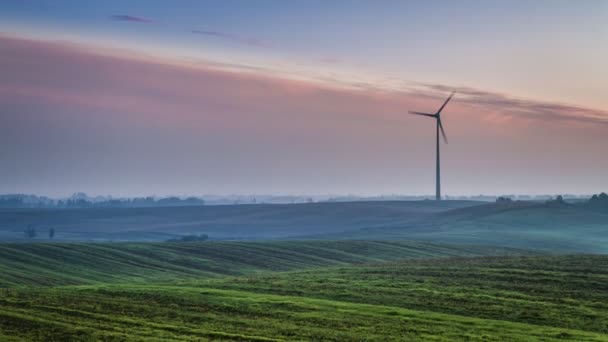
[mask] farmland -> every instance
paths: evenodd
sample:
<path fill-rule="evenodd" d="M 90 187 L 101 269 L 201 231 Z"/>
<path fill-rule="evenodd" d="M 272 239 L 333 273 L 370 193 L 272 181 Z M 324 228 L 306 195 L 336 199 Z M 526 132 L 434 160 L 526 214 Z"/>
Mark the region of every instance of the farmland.
<path fill-rule="evenodd" d="M 10 243 L 0 244 L 0 286 L 22 286 L 33 285 L 54 286 L 58 285 L 164 281 L 188 278 L 204 278 L 255 273 L 270 271 L 285 271 L 305 268 L 424 258 L 466 256 L 505 255 L 527 253 L 521 250 L 503 248 L 396 241 L 276 241 L 272 242 L 204 242 L 182 243 L 42 243 L 22 244 Z"/>
<path fill-rule="evenodd" d="M 608 207 L 596 209 L 581 205 L 541 203 L 535 202 L 516 202 L 504 204 L 492 203 L 456 208 L 425 216 L 413 221 L 390 224 L 383 226 L 338 233 L 330 233 L 315 237 L 327 239 L 404 239 L 451 243 L 461 243 L 505 246 L 550 252 L 571 253 L 608 253 Z"/>
<path fill-rule="evenodd" d="M 608 277 L 608 258 L 604 256 L 577 255 L 573 256 L 523 256 L 427 259 L 328 267 L 285 272 L 265 272 L 236 277 L 185 279 L 167 283 L 77 285 L 47 288 L 41 287 L 10 287 L 0 290 L 0 336 L 6 340 L 110 340 L 114 341 L 133 340 L 331 340 L 340 341 L 371 340 L 506 341 L 539 340 L 608 341 L 608 298 L 606 285 Z"/>
<path fill-rule="evenodd" d="M 445 201 L 441 203 L 345 203 L 200 207 L 43 210 L 37 209 L 3 211 L 4 234 L 18 234 L 18 227 L 58 228 L 58 240 L 40 238 L 0 243 L 0 341 L 190 341 L 194 340 L 269 341 L 281 340 L 378 341 L 426 340 L 441 341 L 608 341 L 608 256 L 580 252 L 606 252 L 606 211 L 576 205 L 525 202 L 486 204 Z M 140 242 L 192 233 L 208 233 L 212 236 L 215 240 L 191 242 Z M 98 233 L 92 242 L 81 242 Z M 109 242 L 115 238 L 133 242 Z"/>
<path fill-rule="evenodd" d="M 203 233 L 207 234 L 213 239 L 237 239 L 241 240 L 282 239 L 307 235 L 349 232 L 371 227 L 380 227 L 392 224 L 407 224 L 447 210 L 479 204 L 471 201 L 446 201 L 438 203 L 431 201 L 378 201 L 369 202 L 232 205 L 141 208 L 88 208 L 68 209 L 0 208 L 0 241 L 18 241 L 23 239 L 23 230 L 29 226 L 35 226 L 39 233 L 34 241 L 48 241 L 47 232 L 51 227 L 56 230 L 55 240 L 68 241 L 163 241 L 186 234 Z"/>
<path fill-rule="evenodd" d="M 191 234 L 207 234 L 213 240 L 229 240 L 248 241 L 297 239 L 334 240 L 348 239 L 369 240 L 416 240 L 424 242 L 502 246 L 523 249 L 541 250 L 545 252 L 565 252 L 608 253 L 608 209 L 595 209 L 582 204 L 556 204 L 536 202 L 486 203 L 467 201 L 436 201 L 389 202 L 369 202 L 233 205 L 145 208 L 15 209 L 0 209 L 0 241 L 31 242 L 49 242 L 48 230 L 55 229 L 53 241 L 96 242 L 160 242 Z M 34 239 L 24 238 L 24 231 L 29 227 L 34 227 L 38 233 Z"/>

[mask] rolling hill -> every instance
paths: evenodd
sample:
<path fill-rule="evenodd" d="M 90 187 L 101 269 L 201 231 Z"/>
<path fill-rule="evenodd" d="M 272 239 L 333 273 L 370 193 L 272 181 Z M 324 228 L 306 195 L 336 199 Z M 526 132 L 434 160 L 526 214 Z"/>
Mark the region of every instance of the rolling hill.
<path fill-rule="evenodd" d="M 529 202 L 514 202 L 512 203 L 492 203 L 453 209 L 422 217 L 407 223 L 390 224 L 383 227 L 371 227 L 355 231 L 320 235 L 313 238 L 334 239 L 404 239 L 456 243 L 470 243 L 559 252 L 608 253 L 608 210 L 598 210 L 582 205 Z"/>
<path fill-rule="evenodd" d="M 214 240 L 331 239 L 387 240 L 391 239 L 487 245 L 560 252 L 608 253 L 608 210 L 582 204 L 529 202 L 487 203 L 464 201 L 442 201 L 384 202 L 369 202 L 317 203 L 276 205 L 240 205 L 184 207 L 138 208 L 42 209 L 0 209 L 0 241 L 24 241 L 24 229 L 29 226 L 37 227 L 38 235 L 33 241 L 48 241 L 47 230 L 53 227 L 56 232 L 55 239 L 62 241 L 162 241 L 188 234 L 207 234 Z"/>
<path fill-rule="evenodd" d="M 519 250 L 479 246 L 438 244 L 398 241 L 277 241 L 273 242 L 206 242 L 172 243 L 0 243 L 0 287 L 23 286 L 49 286 L 81 284 L 163 282 L 191 278 L 210 278 L 231 275 L 239 275 L 271 271 L 283 271 L 324 266 L 356 264 L 407 259 L 465 256 L 526 254 L 530 252 Z"/>
<path fill-rule="evenodd" d="M 565 256 L 453 258 L 324 268 L 282 273 L 270 273 L 219 279 L 185 280 L 162 284 L 153 283 L 73 286 L 49 288 L 6 288 L 0 290 L 0 339 L 8 341 L 95 341 L 190 341 L 194 340 L 265 341 L 319 340 L 330 341 L 564 341 L 608 341 L 608 260 L 606 256 Z"/>
<path fill-rule="evenodd" d="M 373 201 L 371 202 L 345 202 L 329 203 L 232 205 L 143 208 L 95 208 L 73 209 L 0 209 L 0 241 L 18 241 L 24 238 L 23 230 L 30 225 L 36 227 L 38 234 L 36 240 L 48 240 L 47 233 L 49 228 L 54 228 L 56 232 L 55 239 L 65 241 L 163 241 L 180 235 L 206 233 L 213 239 L 269 239 L 286 238 L 304 235 L 348 232 L 369 227 L 379 227 L 391 224 L 405 224 L 444 211 L 478 204 L 479 202 L 463 201 Z"/>

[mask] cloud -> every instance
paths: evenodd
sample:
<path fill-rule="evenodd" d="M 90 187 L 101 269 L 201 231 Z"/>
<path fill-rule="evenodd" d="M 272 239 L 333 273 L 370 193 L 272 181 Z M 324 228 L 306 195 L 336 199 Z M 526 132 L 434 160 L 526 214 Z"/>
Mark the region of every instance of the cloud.
<path fill-rule="evenodd" d="M 407 110 L 435 109 L 453 87 L 444 85 L 405 84 L 402 90 L 382 88 L 382 82 L 362 83 L 356 86 L 331 81 L 294 80 L 285 75 L 234 64 L 191 62 L 119 53 L 97 46 L 30 40 L 0 35 L 0 140 L 0 165 L 12 165 L 0 170 L 0 187 L 14 191 L 55 191 L 65 189 L 95 192 L 189 193 L 199 191 L 224 193 L 239 192 L 344 192 L 367 191 L 372 193 L 401 191 L 423 193 L 432 188 L 434 130 L 430 121 L 406 115 Z M 459 93 L 449 107 L 445 122 L 450 138 L 443 161 L 450 171 L 446 175 L 450 193 L 544 189 L 584 189 L 604 183 L 608 159 L 602 158 L 608 137 L 606 125 L 572 125 L 562 118 L 592 124 L 607 116 L 605 112 L 539 101 L 519 100 L 510 96 L 457 86 Z M 543 118 L 550 114 L 561 118 L 553 125 L 530 122 L 527 118 Z"/>
<path fill-rule="evenodd" d="M 243 36 L 225 32 L 210 30 L 191 30 L 193 34 L 210 36 L 237 43 L 244 44 L 252 46 L 261 47 L 269 47 L 265 42 L 263 42 L 256 38 Z"/>
<path fill-rule="evenodd" d="M 416 83 L 415 89 L 420 92 L 435 95 L 438 93 L 448 93 L 455 90 L 458 96 L 454 99 L 477 108 L 490 110 L 494 112 L 498 112 L 510 116 L 518 116 L 532 119 L 536 119 L 550 121 L 558 120 L 563 121 L 579 121 L 597 124 L 608 124 L 608 112 L 601 110 L 570 105 L 536 100 L 516 98 L 502 93 L 492 92 L 461 86 L 451 86 L 440 84 L 434 84 Z"/>
<path fill-rule="evenodd" d="M 125 14 L 120 15 L 116 14 L 118 15 L 113 15 L 110 17 L 112 20 L 119 21 L 131 22 L 138 23 L 142 23 L 147 24 L 155 22 L 154 20 L 148 18 L 129 15 L 125 15 Z"/>
<path fill-rule="evenodd" d="M 264 84 L 269 89 L 309 89 L 303 92 L 334 94 L 334 98 L 341 98 L 336 94 L 348 94 L 347 100 L 351 102 L 353 98 L 364 99 L 374 99 L 374 104 L 386 109 L 391 108 L 390 112 L 397 113 L 395 106 L 413 110 L 433 110 L 425 107 L 439 104 L 451 90 L 458 93 L 452 102 L 464 105 L 482 114 L 496 118 L 500 115 L 510 118 L 515 117 L 549 122 L 556 121 L 573 121 L 608 125 L 608 112 L 603 110 L 537 100 L 517 98 L 506 94 L 488 91 L 462 86 L 400 81 L 404 86 L 387 88 L 380 82 L 346 80 L 335 77 L 312 76 L 310 81 L 295 81 L 278 71 L 256 66 L 210 61 L 203 61 L 195 64 L 197 75 L 221 79 L 220 84 L 238 75 L 248 81 L 254 79 L 256 84 Z M 81 60 L 73 61 L 74 65 L 79 65 L 84 63 L 104 65 L 107 75 L 113 75 L 118 69 L 128 74 L 130 70 L 149 69 L 150 65 L 144 61 L 137 61 L 124 56 L 111 58 L 105 58 L 82 45 L 68 43 L 64 44 L 50 43 L 0 36 L 4 50 L 22 50 L 25 59 L 47 54 L 51 56 L 66 55 L 61 58 L 55 58 L 55 65 L 66 63 L 68 55 L 80 56 Z M 95 88 L 79 98 L 82 88 L 66 89 L 65 94 L 60 96 L 63 86 L 32 88 L 32 84 L 25 84 L 13 88 L 24 94 L 49 92 L 45 96 L 56 100 L 61 97 L 65 100 L 94 103 L 108 107 L 124 105 L 132 102 L 123 100 L 129 96 L 129 92 L 108 92 L 107 90 L 94 96 L 88 95 L 95 93 Z M 193 84 L 191 88 L 183 88 L 178 81 L 173 87 L 167 85 L 161 88 L 167 92 L 183 97 L 201 85 Z M 50 67 L 50 60 L 45 64 L 32 61 L 32 65 L 40 65 L 39 74 L 56 74 L 56 67 Z M 128 78 L 129 82 L 121 81 L 116 83 L 125 84 L 132 84 L 132 93 L 149 88 L 145 82 L 140 83 Z M 206 88 L 208 93 L 215 93 L 209 100 L 215 102 L 222 97 L 223 88 L 217 92 L 212 88 Z M 200 31 L 198 33 L 221 37 L 234 37 L 213 31 Z M 20 65 L 19 61 L 10 60 L 4 61 L 0 58 L 3 65 Z M 148 74 L 154 74 L 159 70 L 152 70 L 139 73 L 145 79 L 149 78 Z M 166 108 L 167 104 L 156 104 L 147 108 L 154 112 L 156 108 Z M 19 71 L 15 66 L 11 71 L 14 79 L 19 79 Z M 141 103 L 142 108 L 157 100 L 150 98 Z M 273 102 L 272 96 L 261 93 L 255 97 L 266 97 L 268 102 Z M 331 101 L 343 111 L 347 111 L 346 106 Z M 191 78 L 186 72 L 190 68 L 184 68 L 179 71 L 185 73 L 184 77 Z M 253 94 L 252 90 L 244 87 L 242 93 Z M 113 94 L 118 100 L 112 101 L 107 94 Z M 63 81 L 64 76 L 57 74 L 55 79 Z M 95 87 L 95 82 L 89 82 L 86 86 Z M 378 98 L 387 103 L 379 105 Z M 74 79 L 67 79 L 68 83 L 75 83 Z M 86 76 L 93 72 L 84 72 L 80 73 Z M 239 87 L 243 83 L 233 80 Z M 128 63 L 132 68 L 123 68 Z M 163 61 L 153 61 L 162 65 Z M 4 92 L 9 91 L 4 84 Z M 370 112 L 378 112 L 370 107 Z M 24 74 L 29 68 L 23 68 Z M 94 75 L 102 78 L 106 75 Z"/>

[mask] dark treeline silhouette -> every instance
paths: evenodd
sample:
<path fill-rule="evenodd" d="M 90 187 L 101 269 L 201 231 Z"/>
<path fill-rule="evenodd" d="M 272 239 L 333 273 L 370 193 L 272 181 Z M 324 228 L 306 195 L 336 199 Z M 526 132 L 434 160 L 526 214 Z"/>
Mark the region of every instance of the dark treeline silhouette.
<path fill-rule="evenodd" d="M 152 197 L 141 197 L 122 199 L 100 198 L 90 198 L 83 194 L 76 194 L 69 198 L 65 199 L 52 199 L 42 196 L 15 194 L 17 195 L 0 195 L 0 208 L 79 208 L 130 207 L 156 207 L 179 206 L 200 206 L 206 204 L 203 199 L 192 197 L 185 198 L 173 197 L 158 198 Z"/>
<path fill-rule="evenodd" d="M 259 200 L 254 196 L 231 196 L 223 197 L 211 196 L 209 200 L 193 196 L 182 198 L 174 196 L 170 197 L 140 197 L 130 198 L 90 197 L 83 193 L 77 193 L 68 198 L 62 199 L 54 199 L 44 196 L 13 194 L 0 195 L 0 208 L 131 208 L 185 206 L 194 206 L 226 204 L 270 204 L 332 202 L 384 201 L 417 201 L 429 198 L 422 196 L 400 196 L 396 195 L 368 197 L 358 197 L 354 196 L 318 198 L 291 196 L 260 196 L 264 200 Z M 456 200 L 468 200 L 484 202 L 495 202 L 500 204 L 509 205 L 525 201 L 542 201 L 555 204 L 578 203 L 588 203 L 592 207 L 604 207 L 608 197 L 604 192 L 591 197 L 576 195 L 561 195 L 557 196 L 545 195 L 530 196 L 524 195 L 480 196 L 445 196 L 445 199 Z"/>
<path fill-rule="evenodd" d="M 593 209 L 605 211 L 608 211 L 608 194 L 607 194 L 603 192 L 597 195 L 593 195 L 587 203 L 587 206 Z"/>
<path fill-rule="evenodd" d="M 608 194 L 602 192 L 598 195 L 593 195 L 590 200 L 590 203 L 600 203 L 604 204 L 608 203 Z"/>
<path fill-rule="evenodd" d="M 593 195 L 587 200 L 582 200 L 569 201 L 561 195 L 543 201 L 545 205 L 557 207 L 570 206 L 600 210 L 604 211 L 604 210 L 608 211 L 608 194 L 601 192 L 603 193 Z M 510 207 L 534 202 L 515 200 L 507 196 L 500 196 L 494 201 L 498 204 Z"/>

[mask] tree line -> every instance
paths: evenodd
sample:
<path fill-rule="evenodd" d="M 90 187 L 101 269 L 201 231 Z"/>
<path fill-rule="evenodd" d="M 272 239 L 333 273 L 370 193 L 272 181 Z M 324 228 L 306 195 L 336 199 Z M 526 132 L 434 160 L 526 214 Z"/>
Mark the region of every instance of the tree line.
<path fill-rule="evenodd" d="M 141 197 L 121 199 L 97 198 L 90 198 L 83 194 L 76 194 L 70 198 L 66 199 L 52 199 L 43 196 L 27 195 L 18 194 L 16 195 L 0 195 L 0 208 L 104 208 L 155 207 L 180 206 L 200 206 L 205 205 L 205 201 L 201 198 L 193 197 L 182 198 L 176 197 L 166 197 L 162 198 L 148 197 Z"/>

